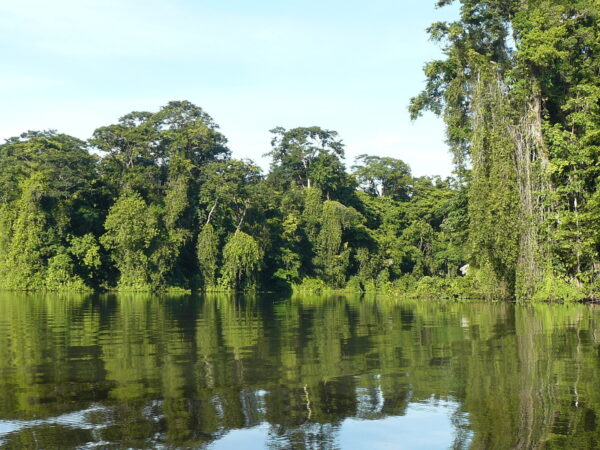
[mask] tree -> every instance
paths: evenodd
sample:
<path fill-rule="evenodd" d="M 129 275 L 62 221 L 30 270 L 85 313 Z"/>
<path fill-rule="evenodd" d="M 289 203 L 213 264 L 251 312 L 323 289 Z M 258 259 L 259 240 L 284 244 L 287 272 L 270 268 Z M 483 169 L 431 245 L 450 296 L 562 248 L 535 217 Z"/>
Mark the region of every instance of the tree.
<path fill-rule="evenodd" d="M 598 252 L 593 250 L 591 232 L 579 219 L 597 185 L 594 181 L 598 158 L 586 139 L 594 135 L 595 93 L 598 86 L 598 7 L 592 0 L 570 2 L 559 0 L 534 2 L 487 0 L 461 0 L 461 20 L 451 23 L 436 23 L 429 30 L 432 38 L 444 45 L 445 59 L 431 62 L 425 68 L 427 82 L 424 91 L 412 100 L 410 108 L 413 119 L 426 109 L 443 116 L 447 126 L 447 135 L 461 177 L 469 180 L 469 203 L 471 263 L 486 272 L 503 295 L 530 299 L 545 277 L 554 275 L 543 262 L 557 257 L 554 267 L 562 266 L 577 284 L 589 278 Z M 565 238 L 575 244 L 575 258 L 570 259 L 560 249 Z M 442 6 L 453 2 L 444 0 L 437 3 Z M 470 174 L 467 169 L 469 162 L 473 167 Z"/>
<path fill-rule="evenodd" d="M 204 168 L 202 175 L 202 186 L 200 190 L 200 201 L 203 206 L 203 216 L 207 224 L 214 220 L 215 214 L 221 215 L 222 220 L 226 221 L 225 225 L 229 224 L 235 230 L 240 230 L 246 218 L 247 213 L 257 195 L 256 187 L 262 179 L 260 168 L 250 161 L 245 161 L 232 159 L 225 161 L 215 161 Z"/>
<path fill-rule="evenodd" d="M 337 139 L 337 132 L 314 127 L 300 127 L 287 130 L 280 126 L 270 131 L 274 134 L 271 144 L 273 149 L 267 154 L 273 158 L 271 168 L 272 176 L 287 180 L 302 187 L 318 187 L 323 190 L 326 186 L 315 184 L 315 176 L 323 166 L 319 167 L 319 162 L 326 158 L 330 163 L 344 157 L 344 147 L 342 141 Z"/>
<path fill-rule="evenodd" d="M 96 195 L 96 157 L 88 153 L 83 142 L 73 137 L 51 131 L 37 132 L 31 131 L 9 139 L 0 148 L 0 244 L 2 251 L 0 266 L 4 286 L 13 289 L 61 289 L 69 286 L 77 290 L 84 287 L 81 276 L 85 269 L 71 261 L 68 252 L 71 236 L 78 236 L 94 229 L 99 215 L 94 211 Z M 58 272 L 51 270 L 59 267 L 64 276 L 55 276 Z"/>
<path fill-rule="evenodd" d="M 231 235 L 226 244 L 223 251 L 223 274 L 222 281 L 225 286 L 238 290 L 251 290 L 257 288 L 257 275 L 263 256 L 256 240 L 248 234 L 240 231 L 237 231 Z"/>
<path fill-rule="evenodd" d="M 101 127 L 95 130 L 89 144 L 99 151 L 105 153 L 100 166 L 102 175 L 110 187 L 117 193 L 127 189 L 132 189 L 142 193 L 148 198 L 158 198 L 161 179 L 161 171 L 158 164 L 165 156 L 163 151 L 159 132 L 151 119 L 153 113 L 147 112 L 132 112 L 120 118 L 117 124 Z"/>
<path fill-rule="evenodd" d="M 215 160 L 228 158 L 230 153 L 226 145 L 228 140 L 218 131 L 218 126 L 210 116 L 200 108 L 187 101 L 175 101 L 168 104 L 155 113 L 147 112 L 132 112 L 120 118 L 117 124 L 101 127 L 94 131 L 90 144 L 98 150 L 106 154 L 102 161 L 102 172 L 109 183 L 117 190 L 131 188 L 143 194 L 147 200 L 156 201 L 160 194 L 160 185 L 166 181 L 168 164 L 175 158 L 189 160 L 192 166 L 194 178 L 198 176 L 198 171 L 204 165 Z"/>
<path fill-rule="evenodd" d="M 14 200 L 19 193 L 18 182 L 34 172 L 45 172 L 48 185 L 43 194 L 45 198 L 59 199 L 63 200 L 81 196 L 89 193 L 96 176 L 96 167 L 97 158 L 89 153 L 83 141 L 68 135 L 60 134 L 54 131 L 29 131 L 17 137 L 10 138 L 0 148 L 0 191 L 3 196 L 3 201 Z"/>
<path fill-rule="evenodd" d="M 150 121 L 156 129 L 160 131 L 161 135 L 160 147 L 165 158 L 169 159 L 177 155 L 190 161 L 194 167 L 199 168 L 211 161 L 230 158 L 230 151 L 227 147 L 227 140 L 224 135 L 219 132 L 219 127 L 212 117 L 201 108 L 187 101 L 172 101 L 151 116 Z"/>
<path fill-rule="evenodd" d="M 10 233 L 4 239 L 9 241 L 7 252 L 1 256 L 0 277 L 5 288 L 22 290 L 43 289 L 45 280 L 49 247 L 52 243 L 47 241 L 47 217 L 41 206 L 40 201 L 49 185 L 46 176 L 40 172 L 36 172 L 19 184 L 20 198 L 14 202 L 14 210 L 10 211 L 6 206 L 2 212 L 5 220 L 10 220 L 10 225 L 2 231 Z"/>
<path fill-rule="evenodd" d="M 200 268 L 204 289 L 212 288 L 216 286 L 219 253 L 219 240 L 212 224 L 209 221 L 202 229 L 198 237 L 197 252 L 197 256 Z"/>
<path fill-rule="evenodd" d="M 334 287 L 338 288 L 343 286 L 346 280 L 350 258 L 350 249 L 348 243 L 343 241 L 343 233 L 344 229 L 349 227 L 359 220 L 359 215 L 353 208 L 349 208 L 335 201 L 324 201 L 321 221 L 322 225 L 316 243 L 316 249 L 315 264 L 322 279 Z"/>
<path fill-rule="evenodd" d="M 152 273 L 151 258 L 155 238 L 159 235 L 157 211 L 148 206 L 140 194 L 136 192 L 130 191 L 122 194 L 110 209 L 105 224 L 106 233 L 101 237 L 101 244 L 111 253 L 111 258 L 119 272 L 118 287 L 123 290 L 145 290 L 152 289 Z"/>
<path fill-rule="evenodd" d="M 364 154 L 358 156 L 353 167 L 355 177 L 356 177 L 361 188 L 370 195 L 377 196 L 388 196 L 400 201 L 406 201 L 410 199 L 412 179 L 410 169 L 407 164 L 397 158 L 372 156 Z"/>

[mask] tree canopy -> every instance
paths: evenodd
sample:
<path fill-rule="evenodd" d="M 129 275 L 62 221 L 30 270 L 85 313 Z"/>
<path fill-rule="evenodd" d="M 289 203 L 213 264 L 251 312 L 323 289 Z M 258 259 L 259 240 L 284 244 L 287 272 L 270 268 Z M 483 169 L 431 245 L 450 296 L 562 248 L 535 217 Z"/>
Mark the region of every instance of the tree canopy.
<path fill-rule="evenodd" d="M 425 65 L 425 86 L 409 103 L 413 119 L 428 110 L 443 118 L 456 167 L 453 178 L 415 177 L 406 163 L 393 157 L 364 154 L 357 157 L 351 171 L 346 168 L 343 141 L 336 131 L 319 126 L 272 129 L 271 166 L 267 175 L 252 161 L 233 159 L 225 137 L 209 113 L 187 101 L 172 101 L 155 112 L 133 111 L 113 124 L 99 127 L 87 142 L 53 131 L 29 131 L 0 145 L 0 287 L 14 289 L 118 289 L 122 290 L 221 289 L 373 290 L 397 293 L 439 291 L 452 295 L 531 299 L 600 297 L 600 65 L 599 6 L 596 0 L 438 0 L 439 7 L 459 2 L 460 14 L 456 21 L 432 23 L 428 33 L 442 48 L 444 56 Z"/>

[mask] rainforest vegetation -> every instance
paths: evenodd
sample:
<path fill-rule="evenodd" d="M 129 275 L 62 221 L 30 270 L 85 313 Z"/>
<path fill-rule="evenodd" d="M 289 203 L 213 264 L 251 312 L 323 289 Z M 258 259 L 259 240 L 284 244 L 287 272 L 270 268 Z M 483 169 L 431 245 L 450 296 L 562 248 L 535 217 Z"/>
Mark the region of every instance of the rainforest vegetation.
<path fill-rule="evenodd" d="M 87 142 L 53 131 L 27 132 L 0 145 L 0 288 L 19 290 L 68 290 L 113 289 L 122 291 L 189 290 L 276 290 L 321 291 L 329 289 L 388 292 L 419 297 L 437 295 L 544 300 L 598 298 L 600 291 L 600 7 L 596 0 L 460 0 L 460 17 L 456 22 L 432 24 L 428 33 L 442 46 L 444 57 L 425 65 L 425 89 L 412 99 L 409 109 L 414 119 L 427 110 L 443 117 L 456 166 L 453 178 L 416 177 L 402 160 L 365 154 L 346 166 L 343 139 L 334 131 L 319 127 L 273 128 L 269 172 L 265 175 L 253 161 L 234 159 L 216 122 L 203 109 L 185 101 L 171 102 L 156 112 L 131 112 L 111 125 L 101 126 Z M 438 0 L 440 8 L 454 2 Z"/>

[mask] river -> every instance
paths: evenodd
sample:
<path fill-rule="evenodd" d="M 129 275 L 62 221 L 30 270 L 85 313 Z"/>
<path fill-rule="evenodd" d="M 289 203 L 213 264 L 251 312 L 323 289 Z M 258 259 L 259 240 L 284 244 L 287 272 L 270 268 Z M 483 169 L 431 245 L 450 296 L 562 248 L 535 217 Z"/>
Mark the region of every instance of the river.
<path fill-rule="evenodd" d="M 518 305 L 510 303 L 435 301 L 400 301 L 362 297 L 194 296 L 111 295 L 93 296 L 1 293 L 0 298 L 0 445 L 12 448 L 208 448 L 212 449 L 295 448 L 403 448 L 410 449 L 465 448 L 488 449 L 537 448 L 598 448 L 600 444 L 600 308 L 592 305 Z"/>

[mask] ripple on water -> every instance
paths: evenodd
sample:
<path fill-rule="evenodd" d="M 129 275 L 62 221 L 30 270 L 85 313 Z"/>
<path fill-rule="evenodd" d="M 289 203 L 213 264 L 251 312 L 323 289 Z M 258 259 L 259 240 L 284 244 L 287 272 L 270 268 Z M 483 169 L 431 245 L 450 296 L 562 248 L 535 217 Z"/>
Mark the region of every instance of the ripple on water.
<path fill-rule="evenodd" d="M 0 442 L 12 433 L 18 432 L 29 428 L 33 428 L 46 425 L 61 426 L 74 429 L 87 430 L 96 430 L 106 428 L 111 424 L 110 417 L 111 409 L 100 405 L 93 405 L 83 410 L 76 411 L 57 416 L 44 419 L 26 420 L 0 420 Z"/>

